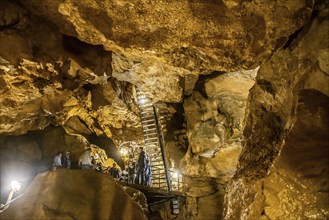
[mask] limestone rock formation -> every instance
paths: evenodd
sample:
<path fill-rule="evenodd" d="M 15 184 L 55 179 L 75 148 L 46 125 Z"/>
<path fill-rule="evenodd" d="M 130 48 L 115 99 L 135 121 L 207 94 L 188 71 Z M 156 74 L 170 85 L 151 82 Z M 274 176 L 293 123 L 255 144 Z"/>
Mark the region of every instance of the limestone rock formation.
<path fill-rule="evenodd" d="M 187 124 L 187 134 L 189 145 L 189 149 L 180 164 L 180 168 L 184 174 L 189 177 L 186 180 L 188 187 L 187 191 L 189 211 L 189 218 L 194 219 L 204 219 L 206 215 L 211 219 L 216 219 L 222 213 L 225 190 L 225 186 L 235 173 L 243 139 L 244 117 L 249 90 L 254 85 L 258 67 L 254 70 L 248 71 L 240 71 L 232 73 L 214 75 L 202 82 L 202 88 L 197 91 L 193 91 L 191 96 L 186 99 L 184 103 L 184 111 Z"/>
<path fill-rule="evenodd" d="M 140 191 L 133 188 L 132 187 L 124 186 L 123 188 L 128 195 L 137 203 L 139 204 L 139 205 L 142 209 L 144 213 L 148 213 L 148 206 L 147 199 L 144 194 Z"/>
<path fill-rule="evenodd" d="M 26 9 L 14 2 L 4 1 L 0 4 L 11 9 L 8 11 L 2 11 L 1 20 L 3 29 L 0 34 L 1 49 L 0 54 L 0 90 L 1 94 L 0 101 L 3 107 L 0 111 L 0 123 L 1 133 L 14 134 L 23 134 L 30 130 L 41 130 L 50 125 L 62 126 L 66 129 L 67 133 L 87 135 L 93 133 L 100 135 L 104 134 L 110 137 L 122 138 L 122 129 L 127 128 L 125 134 L 130 137 L 129 129 L 138 134 L 140 126 L 135 104 L 125 97 L 132 97 L 131 86 L 121 83 L 111 77 L 111 52 L 106 51 L 100 46 L 89 45 L 75 38 L 60 34 L 57 28 L 28 13 Z"/>
<path fill-rule="evenodd" d="M 139 86 L 142 90 L 151 94 L 157 100 L 176 102 L 181 100 L 181 88 L 178 83 L 180 77 L 184 77 L 191 73 L 195 74 L 206 73 L 216 70 L 229 72 L 245 68 L 255 67 L 263 59 L 270 56 L 274 50 L 282 46 L 295 31 L 301 27 L 311 14 L 313 4 L 309 1 L 273 1 L 265 3 L 261 1 L 252 2 L 239 0 L 211 1 L 185 1 L 171 2 L 163 1 L 159 2 L 145 1 L 114 2 L 110 1 L 99 2 L 95 1 L 55 1 L 49 0 L 41 2 L 30 0 L 21 2 L 34 13 L 46 18 L 56 25 L 64 35 L 76 37 L 85 42 L 95 45 L 103 45 L 106 51 L 113 51 L 113 76 Z M 158 85 L 154 87 L 147 79 L 152 81 Z"/>
<path fill-rule="evenodd" d="M 298 218 L 317 219 L 325 219 L 329 217 L 328 200 L 328 185 L 324 179 L 328 180 L 328 138 L 324 133 L 328 134 L 328 87 L 329 83 L 328 70 L 329 28 L 328 14 L 319 14 L 319 16 L 302 29 L 297 37 L 288 45 L 280 50 L 267 62 L 261 65 L 255 84 L 250 93 L 246 128 L 244 132 L 246 139 L 239 161 L 238 169 L 234 179 L 229 185 L 226 200 L 225 219 L 256 219 L 261 217 L 265 219 Z"/>
<path fill-rule="evenodd" d="M 0 214 L 1 219 L 67 219 L 111 219 L 115 220 L 117 219 L 138 220 L 147 219 L 142 210 L 136 202 L 126 194 L 124 190 L 109 176 L 91 171 L 73 170 L 63 169 L 39 174 L 34 181 L 25 191 L 24 195 L 17 201 L 12 204 L 6 212 Z"/>
<path fill-rule="evenodd" d="M 222 181 L 226 182 L 231 178 L 235 171 L 238 158 L 241 148 L 241 142 L 243 138 L 244 120 L 245 110 L 249 89 L 253 86 L 258 69 L 251 71 L 243 71 L 232 73 L 222 74 L 208 79 L 204 82 L 205 92 L 204 94 L 197 91 L 193 92 L 191 96 L 185 100 L 184 107 L 187 124 L 187 134 L 189 142 L 189 150 L 182 162 L 181 167 L 186 175 L 193 176 L 207 176 L 216 178 L 220 176 Z"/>

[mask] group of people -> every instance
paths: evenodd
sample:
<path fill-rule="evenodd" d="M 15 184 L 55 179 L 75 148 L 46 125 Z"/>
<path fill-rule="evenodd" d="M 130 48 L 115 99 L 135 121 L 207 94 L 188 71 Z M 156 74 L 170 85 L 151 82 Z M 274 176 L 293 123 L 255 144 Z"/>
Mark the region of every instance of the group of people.
<path fill-rule="evenodd" d="M 139 154 L 137 162 L 138 163 L 134 162 L 131 158 L 128 162 L 127 171 L 128 176 L 127 181 L 129 183 L 139 184 L 143 185 L 150 186 L 151 180 L 151 171 L 149 161 L 146 157 L 145 152 L 141 146 L 139 149 Z"/>
<path fill-rule="evenodd" d="M 62 152 L 56 153 L 58 154 L 54 157 L 53 164 L 53 169 L 56 170 L 58 168 L 66 168 L 70 169 L 71 167 L 70 152 L 68 151 L 64 153 L 64 156 Z"/>
<path fill-rule="evenodd" d="M 134 162 L 133 157 L 130 158 L 124 170 L 120 171 L 120 169 L 115 162 L 112 167 L 107 171 L 111 176 L 117 180 L 118 180 L 134 184 L 139 184 L 143 185 L 150 186 L 151 182 L 151 171 L 149 163 L 149 161 L 146 157 L 145 152 L 141 146 L 139 149 L 138 147 L 139 154 L 137 162 Z"/>
<path fill-rule="evenodd" d="M 78 161 L 78 165 L 81 169 L 86 170 L 95 170 L 100 172 L 107 173 L 117 180 L 124 181 L 129 183 L 145 185 L 150 187 L 151 181 L 151 171 L 149 161 L 146 157 L 145 151 L 144 151 L 142 146 L 138 150 L 139 154 L 137 162 L 134 162 L 132 157 L 129 159 L 125 169 L 121 171 L 120 167 L 115 163 L 113 163 L 112 167 L 107 169 L 103 168 L 100 163 L 97 162 L 97 155 L 92 156 L 91 148 L 86 149 L 80 156 Z M 70 152 L 65 152 L 64 157 L 62 152 L 60 152 L 53 158 L 53 170 L 56 170 L 58 168 L 71 168 Z"/>
<path fill-rule="evenodd" d="M 79 158 L 78 165 L 81 169 L 86 169 L 84 170 L 91 169 L 98 169 L 99 164 L 96 163 L 96 157 L 91 155 L 91 148 L 88 148 L 87 150 L 83 152 Z M 68 151 L 64 153 L 64 156 L 62 152 L 57 153 L 53 160 L 53 170 L 55 170 L 58 168 L 71 168 L 72 165 L 70 157 L 70 152 Z"/>

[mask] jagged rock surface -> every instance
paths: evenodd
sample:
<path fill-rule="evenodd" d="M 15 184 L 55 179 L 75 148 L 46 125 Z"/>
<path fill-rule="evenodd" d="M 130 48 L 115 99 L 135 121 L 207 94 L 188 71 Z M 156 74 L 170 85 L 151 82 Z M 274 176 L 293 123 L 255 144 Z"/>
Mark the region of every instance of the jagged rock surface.
<path fill-rule="evenodd" d="M 140 86 L 143 91 L 153 94 L 151 98 L 166 101 L 182 101 L 182 89 L 179 85 L 179 79 L 190 74 L 208 73 L 215 70 L 230 72 L 245 68 L 255 67 L 263 59 L 270 56 L 274 50 L 282 46 L 287 41 L 289 36 L 302 26 L 306 20 L 310 17 L 313 5 L 310 1 L 273 1 L 269 2 L 257 1 L 252 2 L 239 0 L 211 1 L 188 1 L 184 0 L 175 2 L 159 1 L 155 2 L 151 1 L 104 1 L 100 2 L 87 0 L 56 2 L 49 0 L 40 2 L 38 1 L 31 0 L 21 2 L 33 12 L 46 18 L 59 27 L 61 32 L 67 35 L 76 37 L 85 42 L 95 45 L 103 45 L 105 50 L 113 51 L 113 76 Z M 149 80 L 158 84 L 155 88 Z"/>
<path fill-rule="evenodd" d="M 204 83 L 205 90 L 205 94 L 195 91 L 184 101 L 184 111 L 186 116 L 187 126 L 187 135 L 189 143 L 189 149 L 181 163 L 181 167 L 186 175 L 193 176 L 207 176 L 216 178 L 220 177 L 223 183 L 228 181 L 235 172 L 237 162 L 241 149 L 242 133 L 244 126 L 244 115 L 249 89 L 253 86 L 258 69 L 251 71 L 230 73 L 224 74 L 210 78 Z"/>
<path fill-rule="evenodd" d="M 135 189 L 131 187 L 124 186 L 123 188 L 128 195 L 140 206 L 144 213 L 148 213 L 148 205 L 146 196 L 140 191 Z"/>
<path fill-rule="evenodd" d="M 257 67 L 255 70 L 230 73 L 211 76 L 205 82 L 199 82 L 198 91 L 193 91 L 191 96 L 186 99 L 184 103 L 184 111 L 187 124 L 187 134 L 189 145 L 187 152 L 180 164 L 180 170 L 186 175 L 188 187 L 187 191 L 189 211 L 189 218 L 194 219 L 204 219 L 206 215 L 210 219 L 220 218 L 222 213 L 225 190 L 225 186 L 235 173 L 238 160 L 241 150 L 241 143 L 243 139 L 244 117 L 249 89 L 253 86 L 258 69 Z"/>
<path fill-rule="evenodd" d="M 225 219 L 235 219 L 239 218 L 248 219 L 276 219 L 293 218 L 322 219 L 328 218 L 328 186 L 324 179 L 328 180 L 328 138 L 322 134 L 328 132 L 328 94 L 329 77 L 328 72 L 329 28 L 328 12 L 322 11 L 312 22 L 300 31 L 296 38 L 286 47 L 280 50 L 267 62 L 261 65 L 255 84 L 250 93 L 246 128 L 244 132 L 246 139 L 240 158 L 237 172 L 227 191 Z"/>
<path fill-rule="evenodd" d="M 58 29 L 31 15 L 23 8 L 17 4 L 3 1 L 4 7 L 10 8 L 10 12 L 4 11 L 2 15 L 2 25 L 3 29 L 0 33 L 1 50 L 0 71 L 0 102 L 2 107 L 0 111 L 0 132 L 8 134 L 23 134 L 30 130 L 41 130 L 51 124 L 63 126 L 68 133 L 86 135 L 93 133 L 100 135 L 104 134 L 117 139 L 128 139 L 132 136 L 128 131 L 130 127 L 132 133 L 141 133 L 137 108 L 131 100 L 132 92 L 129 86 L 111 79 L 111 52 L 104 51 L 101 46 L 95 46 L 87 44 L 77 39 L 60 34 Z M 127 128 L 123 136 L 122 128 Z M 9 26 L 13 22 L 14 29 Z"/>
<path fill-rule="evenodd" d="M 49 219 L 53 220 L 60 219 L 111 219 L 115 220 L 120 219 L 143 220 L 147 219 L 139 205 L 131 198 L 125 192 L 112 178 L 106 175 L 91 171 L 73 170 L 63 169 L 39 174 L 34 181 L 26 190 L 23 196 L 17 201 L 12 204 L 6 212 L 0 214 L 1 219 Z M 33 209 L 31 206 L 33 203 Z"/>

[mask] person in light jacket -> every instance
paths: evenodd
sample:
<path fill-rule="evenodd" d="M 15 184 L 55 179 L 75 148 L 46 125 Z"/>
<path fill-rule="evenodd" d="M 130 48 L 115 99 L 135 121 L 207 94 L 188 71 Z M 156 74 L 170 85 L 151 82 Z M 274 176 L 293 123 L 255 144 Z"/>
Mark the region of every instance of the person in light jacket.
<path fill-rule="evenodd" d="M 91 148 L 89 148 L 84 152 L 83 152 L 79 158 L 79 160 L 78 165 L 82 168 L 80 169 L 88 170 L 93 169 L 92 159 L 93 159 L 91 155 Z"/>
<path fill-rule="evenodd" d="M 62 153 L 60 152 L 58 153 L 57 153 L 53 160 L 53 170 L 56 170 L 58 168 L 62 168 L 62 161 L 61 163 Z"/>

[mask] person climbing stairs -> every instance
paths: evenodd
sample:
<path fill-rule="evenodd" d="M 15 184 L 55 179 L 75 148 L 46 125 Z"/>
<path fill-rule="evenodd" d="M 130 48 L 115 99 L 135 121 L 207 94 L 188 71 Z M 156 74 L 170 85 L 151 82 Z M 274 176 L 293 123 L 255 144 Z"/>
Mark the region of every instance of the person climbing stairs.
<path fill-rule="evenodd" d="M 136 89 L 137 102 L 139 107 L 145 144 L 145 150 L 150 164 L 151 176 L 151 182 L 150 186 L 154 188 L 164 189 L 170 192 L 171 190 L 170 182 L 164 149 L 163 129 L 165 129 L 161 124 L 161 117 L 158 111 L 151 101 L 143 92 L 138 89 Z"/>

